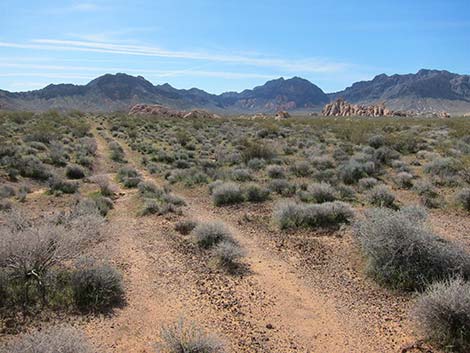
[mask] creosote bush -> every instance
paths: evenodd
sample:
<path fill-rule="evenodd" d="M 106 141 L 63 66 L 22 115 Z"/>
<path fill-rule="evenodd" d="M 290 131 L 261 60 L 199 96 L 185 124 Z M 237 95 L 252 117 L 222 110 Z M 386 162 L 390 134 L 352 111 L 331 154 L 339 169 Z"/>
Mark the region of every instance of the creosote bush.
<path fill-rule="evenodd" d="M 458 352 L 466 352 L 470 351 L 470 282 L 465 281 L 461 278 L 456 278 L 434 283 L 418 298 L 413 312 L 416 323 L 426 337 L 433 342 L 447 350 Z"/>
<path fill-rule="evenodd" d="M 132 188 L 137 187 L 137 186 L 142 180 L 139 172 L 134 168 L 130 166 L 126 166 L 119 169 L 117 175 L 118 180 L 127 188 Z"/>
<path fill-rule="evenodd" d="M 269 199 L 270 194 L 269 190 L 257 184 L 252 183 L 248 185 L 244 188 L 244 192 L 246 200 L 250 202 L 258 203 L 263 202 Z"/>
<path fill-rule="evenodd" d="M 367 262 L 367 273 L 379 282 L 389 287 L 407 290 L 424 289 L 428 283 L 438 280 L 442 280 L 454 275 L 461 275 L 465 278 L 470 277 L 470 255 L 458 246 L 442 239 L 430 232 L 425 225 L 425 214 L 422 209 L 414 207 L 395 211 L 388 209 L 371 209 L 366 212 L 364 220 L 357 220 L 354 226 L 355 232 Z"/>
<path fill-rule="evenodd" d="M 470 211 L 470 188 L 465 188 L 457 192 L 456 199 L 457 203 L 464 209 L 468 211 Z"/>
<path fill-rule="evenodd" d="M 218 265 L 225 269 L 230 270 L 234 270 L 237 266 L 239 261 L 245 254 L 244 250 L 235 242 L 230 240 L 224 240 L 216 245 L 214 251 L 214 255 L 217 261 Z"/>
<path fill-rule="evenodd" d="M 200 247 L 205 248 L 210 248 L 215 245 L 223 241 L 232 239 L 232 235 L 230 231 L 224 223 L 220 222 L 210 222 L 206 223 L 201 223 L 196 226 L 191 233 L 194 237 L 196 242 Z"/>
<path fill-rule="evenodd" d="M 124 296 L 124 291 L 122 283 L 122 277 L 118 271 L 106 264 L 95 264 L 89 261 L 85 261 L 73 272 L 71 280 L 74 300 L 78 308 L 83 311 L 104 312 L 122 303 Z"/>
<path fill-rule="evenodd" d="M 96 351 L 91 345 L 80 331 L 74 328 L 66 326 L 59 326 L 23 335 L 2 347 L 0 345 L 0 352 L 5 353 L 96 353 Z"/>
<path fill-rule="evenodd" d="M 68 165 L 66 168 L 65 175 L 70 179 L 81 179 L 85 177 L 85 171 L 81 166 L 77 165 Z"/>
<path fill-rule="evenodd" d="M 160 336 L 161 341 L 158 345 L 158 352 L 163 353 L 221 353 L 225 352 L 224 345 L 220 339 L 217 336 L 207 333 L 202 329 L 193 323 L 189 323 L 183 319 L 180 319 L 177 323 L 162 327 Z"/>
<path fill-rule="evenodd" d="M 212 195 L 213 201 L 216 206 L 230 205 L 240 203 L 244 201 L 244 197 L 239 185 L 234 183 L 224 183 L 214 188 Z"/>
<path fill-rule="evenodd" d="M 380 207 L 387 207 L 391 208 L 395 207 L 395 197 L 388 187 L 384 185 L 377 185 L 370 190 L 367 196 L 370 203 L 375 206 Z"/>
<path fill-rule="evenodd" d="M 352 208 L 346 203 L 338 201 L 328 202 L 320 204 L 305 204 L 290 202 L 283 202 L 277 205 L 274 211 L 274 219 L 281 229 L 311 228 L 314 229 L 322 228 L 333 229 L 337 228 L 342 224 L 349 223 L 354 215 Z"/>

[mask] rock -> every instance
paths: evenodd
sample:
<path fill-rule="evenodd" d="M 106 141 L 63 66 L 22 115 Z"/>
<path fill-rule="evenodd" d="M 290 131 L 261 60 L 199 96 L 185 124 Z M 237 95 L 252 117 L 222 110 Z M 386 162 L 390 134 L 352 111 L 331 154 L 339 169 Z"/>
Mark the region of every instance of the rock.
<path fill-rule="evenodd" d="M 290 118 L 290 114 L 286 111 L 281 111 L 277 112 L 275 116 L 275 120 L 282 120 Z"/>
<path fill-rule="evenodd" d="M 347 102 L 344 99 L 340 98 L 335 101 L 328 104 L 323 108 L 322 113 L 323 116 L 370 116 L 374 117 L 389 116 L 410 116 L 411 114 L 406 112 L 394 111 L 386 108 L 384 102 L 376 105 L 367 106 L 351 104 Z"/>

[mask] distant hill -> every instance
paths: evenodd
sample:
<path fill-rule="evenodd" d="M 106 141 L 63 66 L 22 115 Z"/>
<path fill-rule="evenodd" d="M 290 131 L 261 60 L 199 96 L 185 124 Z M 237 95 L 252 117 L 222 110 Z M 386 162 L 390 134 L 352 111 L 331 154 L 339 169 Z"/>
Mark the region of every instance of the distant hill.
<path fill-rule="evenodd" d="M 376 76 L 373 80 L 358 82 L 342 91 L 330 94 L 329 97 L 333 99 L 342 98 L 351 103 L 370 104 L 375 104 L 381 102 L 385 102 L 388 108 L 399 110 L 412 110 L 420 112 L 427 111 L 447 111 L 453 113 L 466 112 L 470 112 L 470 76 L 451 73 L 447 71 L 433 70 L 426 70 L 422 69 L 415 74 L 398 75 L 398 74 L 390 76 L 383 74 Z"/>
<path fill-rule="evenodd" d="M 128 111 L 130 107 L 138 103 L 159 104 L 180 110 L 203 109 L 219 113 L 242 113 L 275 112 L 280 110 L 297 111 L 318 111 L 331 100 L 342 98 L 351 103 L 370 105 L 384 102 L 387 107 L 395 110 L 434 111 L 447 111 L 451 113 L 459 113 L 470 112 L 470 76 L 451 73 L 447 71 L 431 70 L 421 70 L 415 74 L 389 76 L 382 74 L 369 81 L 358 82 L 340 92 L 325 94 L 320 88 L 309 81 L 298 77 L 287 79 L 281 78 L 269 81 L 263 85 L 240 92 L 229 92 L 218 95 L 211 94 L 196 88 L 188 89 L 177 89 L 168 84 L 154 85 L 141 76 L 131 76 L 123 73 L 102 75 L 85 85 L 61 84 L 48 86 L 42 89 L 26 92 L 10 92 L 0 90 L 0 109 L 16 110 L 42 111 L 51 109 L 66 110 L 78 110 L 95 112 Z"/>
<path fill-rule="evenodd" d="M 238 93 L 233 92 L 216 95 L 210 94 L 202 90 L 195 88 L 187 90 L 174 88 L 168 84 L 159 85 L 155 86 L 140 76 L 136 77 L 121 73 L 113 75 L 107 74 L 97 78 L 84 85 L 61 84 L 57 85 L 50 85 L 42 89 L 26 92 L 13 93 L 5 91 L 0 91 L 0 108 L 5 109 L 39 111 L 51 109 L 68 110 L 76 109 L 86 111 L 101 112 L 127 110 L 133 105 L 139 103 L 160 104 L 177 109 L 186 109 L 201 108 L 214 111 L 225 112 L 266 112 L 270 111 L 320 108 L 329 101 L 328 96 L 318 87 L 306 80 L 297 77 L 286 80 L 282 78 L 268 82 L 264 85 Z"/>

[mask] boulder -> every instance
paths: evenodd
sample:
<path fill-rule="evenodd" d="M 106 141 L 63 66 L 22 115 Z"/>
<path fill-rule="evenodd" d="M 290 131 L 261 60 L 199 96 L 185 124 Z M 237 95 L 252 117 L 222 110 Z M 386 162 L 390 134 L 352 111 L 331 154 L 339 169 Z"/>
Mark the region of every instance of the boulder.
<path fill-rule="evenodd" d="M 280 111 L 278 112 L 277 112 L 275 116 L 275 120 L 283 120 L 287 119 L 291 117 L 289 113 L 286 111 Z"/>

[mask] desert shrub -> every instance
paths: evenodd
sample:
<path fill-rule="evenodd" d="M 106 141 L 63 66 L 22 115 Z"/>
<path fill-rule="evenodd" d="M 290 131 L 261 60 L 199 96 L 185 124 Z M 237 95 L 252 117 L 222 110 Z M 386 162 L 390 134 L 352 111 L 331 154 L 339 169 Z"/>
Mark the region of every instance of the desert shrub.
<path fill-rule="evenodd" d="M 369 191 L 367 196 L 370 203 L 375 206 L 380 207 L 387 207 L 391 208 L 395 207 L 395 198 L 394 194 L 390 191 L 388 187 L 384 185 L 377 185 Z"/>
<path fill-rule="evenodd" d="M 130 166 L 126 166 L 119 169 L 117 175 L 118 180 L 127 188 L 132 188 L 137 186 L 142 180 L 139 172 L 134 168 Z"/>
<path fill-rule="evenodd" d="M 415 191 L 419 195 L 421 199 L 421 203 L 425 206 L 429 208 L 438 208 L 441 202 L 443 202 L 439 199 L 439 195 L 437 190 L 431 183 L 424 181 L 418 181 L 414 186 Z"/>
<path fill-rule="evenodd" d="M 465 188 L 457 192 L 456 196 L 456 200 L 459 205 L 465 209 L 465 210 L 470 211 L 470 188 Z"/>
<path fill-rule="evenodd" d="M 448 350 L 462 352 L 468 352 L 470 349 L 470 283 L 460 278 L 457 278 L 434 283 L 417 299 L 413 312 L 415 320 L 423 334 L 429 339 Z"/>
<path fill-rule="evenodd" d="M 51 192 L 55 193 L 59 193 L 71 194 L 77 192 L 79 188 L 79 184 L 76 182 L 64 180 L 60 177 L 56 175 L 54 175 L 48 179 L 48 184 Z"/>
<path fill-rule="evenodd" d="M 192 220 L 184 220 L 177 222 L 175 225 L 175 230 L 181 234 L 183 235 L 187 235 L 190 234 L 197 225 L 198 224 L 196 221 Z"/>
<path fill-rule="evenodd" d="M 400 160 L 393 160 L 391 164 L 392 168 L 400 172 L 410 172 L 410 167 L 404 162 Z"/>
<path fill-rule="evenodd" d="M 382 147 L 385 143 L 385 139 L 383 135 L 374 135 L 369 138 L 368 141 L 369 146 L 370 146 L 377 149 L 378 148 Z"/>
<path fill-rule="evenodd" d="M 470 277 L 470 256 L 458 246 L 435 236 L 425 226 L 423 213 L 414 209 L 406 208 L 400 211 L 395 211 L 387 209 L 371 209 L 366 212 L 364 220 L 359 220 L 354 224 L 355 233 L 358 239 L 367 262 L 367 273 L 381 283 L 390 287 L 407 290 L 422 289 L 432 281 L 445 279 L 452 275 L 460 274 L 465 277 Z"/>
<path fill-rule="evenodd" d="M 163 201 L 171 205 L 176 206 L 185 206 L 186 204 L 186 203 L 185 199 L 179 196 L 172 193 L 165 193 L 162 198 Z"/>
<path fill-rule="evenodd" d="M 398 187 L 405 189 L 411 188 L 413 185 L 413 181 L 412 183 L 413 177 L 413 175 L 407 172 L 406 172 L 402 171 L 404 172 L 400 172 L 395 176 L 394 180 Z"/>
<path fill-rule="evenodd" d="M 244 188 L 244 192 L 246 200 L 250 202 L 263 202 L 269 199 L 270 194 L 269 190 L 257 184 L 251 183 Z"/>
<path fill-rule="evenodd" d="M 356 196 L 356 193 L 353 187 L 347 185 L 341 184 L 340 184 L 336 186 L 336 189 L 339 196 L 339 199 L 345 201 L 351 201 L 355 200 Z"/>
<path fill-rule="evenodd" d="M 9 185 L 4 185 L 0 187 L 0 199 L 4 198 L 8 198 L 14 196 L 15 196 L 16 193 L 15 188 Z"/>
<path fill-rule="evenodd" d="M 374 150 L 373 155 L 373 161 L 379 164 L 391 165 L 392 164 L 394 160 L 398 159 L 400 155 L 399 154 L 398 152 L 388 147 L 384 146 Z"/>
<path fill-rule="evenodd" d="M 310 165 L 308 162 L 304 161 L 300 161 L 298 162 L 297 162 L 293 165 L 292 170 L 295 175 L 299 177 L 306 177 L 310 175 L 311 174 L 311 170 Z"/>
<path fill-rule="evenodd" d="M 65 326 L 58 326 L 23 335 L 2 347 L 0 345 L 0 352 L 9 353 L 92 353 L 96 352 L 81 332 L 74 328 Z"/>
<path fill-rule="evenodd" d="M 315 183 L 308 185 L 307 190 L 299 194 L 301 200 L 305 202 L 310 202 L 321 203 L 334 201 L 336 198 L 336 192 L 334 188 L 328 183 L 323 182 L 321 183 Z"/>
<path fill-rule="evenodd" d="M 232 238 L 232 234 L 225 224 L 221 222 L 209 222 L 205 223 L 201 223 L 196 226 L 191 233 L 193 234 L 197 244 L 203 248 L 209 248 L 225 240 L 229 240 Z"/>
<path fill-rule="evenodd" d="M 283 168 L 277 165 L 270 165 L 266 168 L 267 174 L 270 178 L 277 179 L 281 179 L 285 178 L 285 172 Z"/>
<path fill-rule="evenodd" d="M 248 168 L 252 169 L 253 170 L 260 170 L 264 168 L 266 164 L 266 162 L 264 159 L 256 158 L 251 158 L 247 163 Z"/>
<path fill-rule="evenodd" d="M 110 157 L 113 161 L 123 163 L 121 162 L 125 162 L 125 154 L 123 148 L 115 141 L 111 141 L 108 146 L 111 152 Z"/>
<path fill-rule="evenodd" d="M 49 289 L 46 279 L 52 269 L 63 265 L 76 257 L 84 247 L 91 241 L 99 238 L 101 226 L 103 222 L 102 218 L 94 211 L 86 210 L 80 205 L 68 212 L 40 218 L 34 222 L 25 214 L 15 209 L 5 213 L 5 223 L 0 228 L 1 237 L 0 244 L 0 271 L 6 270 L 10 282 L 22 290 L 17 301 L 24 308 L 38 301 L 44 302 Z"/>
<path fill-rule="evenodd" d="M 21 176 L 41 180 L 47 180 L 52 174 L 49 168 L 36 157 L 34 156 L 28 155 L 21 158 L 15 163 L 15 167 L 19 170 Z"/>
<path fill-rule="evenodd" d="M 285 179 L 274 179 L 269 182 L 269 183 L 268 187 L 271 191 L 279 194 L 285 196 L 289 196 L 294 194 L 296 190 L 296 186 Z"/>
<path fill-rule="evenodd" d="M 457 160 L 450 158 L 439 158 L 432 161 L 426 164 L 423 169 L 425 173 L 429 174 L 435 178 L 438 183 L 445 184 L 455 184 L 459 173 L 461 169 Z"/>
<path fill-rule="evenodd" d="M 140 210 L 140 215 L 142 216 L 146 216 L 152 214 L 163 214 L 163 210 L 161 206 L 161 203 L 156 200 L 152 199 L 145 199 L 143 207 L 141 211 Z"/>
<path fill-rule="evenodd" d="M 273 214 L 275 222 L 279 225 L 281 229 L 310 228 L 314 229 L 321 228 L 336 228 L 342 224 L 347 223 L 353 218 L 353 211 L 349 205 L 339 201 L 329 202 L 319 204 L 302 204 L 291 202 L 283 202 L 277 205 Z"/>
<path fill-rule="evenodd" d="M 4 211 L 11 210 L 13 208 L 13 204 L 10 200 L 6 199 L 0 199 L 0 211 Z"/>
<path fill-rule="evenodd" d="M 141 195 L 145 197 L 152 198 L 158 198 L 162 197 L 165 192 L 162 188 L 158 186 L 154 183 L 150 181 L 141 181 L 137 186 Z"/>
<path fill-rule="evenodd" d="M 215 181 L 211 183 L 208 185 L 209 193 L 212 194 L 215 189 L 225 183 L 221 180 L 215 180 Z"/>
<path fill-rule="evenodd" d="M 256 158 L 257 159 L 262 159 L 268 161 L 276 157 L 276 154 L 273 147 L 268 145 L 263 144 L 258 142 L 248 142 L 245 147 L 245 148 L 242 152 L 242 158 L 245 163 L 247 163 L 251 160 Z"/>
<path fill-rule="evenodd" d="M 368 178 L 363 178 L 359 179 L 358 183 L 361 189 L 366 190 L 371 189 L 377 185 L 378 184 L 378 180 L 376 178 L 370 177 L 366 177 Z"/>
<path fill-rule="evenodd" d="M 161 341 L 158 346 L 159 352 L 172 353 L 221 353 L 225 352 L 223 343 L 215 336 L 207 333 L 202 329 L 198 327 L 193 323 L 187 323 L 181 318 L 177 323 L 163 327 L 160 335 Z"/>
<path fill-rule="evenodd" d="M 69 165 L 66 167 L 65 174 L 69 179 L 81 179 L 85 177 L 85 172 L 83 168 L 81 166 L 77 165 Z"/>
<path fill-rule="evenodd" d="M 330 157 L 326 156 L 316 156 L 318 157 L 313 157 L 311 160 L 313 166 L 318 170 L 322 170 L 331 169 L 335 167 L 335 163 Z"/>
<path fill-rule="evenodd" d="M 228 205 L 240 203 L 244 201 L 244 197 L 239 185 L 232 183 L 224 183 L 214 189 L 212 195 L 213 201 L 216 206 Z"/>
<path fill-rule="evenodd" d="M 101 175 L 94 177 L 92 180 L 97 184 L 100 189 L 100 194 L 103 196 L 109 197 L 113 197 L 117 192 L 117 186 L 112 184 L 109 180 L 105 175 Z"/>
<path fill-rule="evenodd" d="M 245 253 L 241 247 L 236 243 L 232 241 L 224 240 L 216 245 L 214 249 L 214 255 L 216 259 L 219 266 L 228 270 L 232 270 L 236 268 L 240 259 L 244 256 Z"/>
<path fill-rule="evenodd" d="M 232 179 L 236 181 L 242 182 L 252 180 L 252 177 L 250 171 L 247 169 L 236 169 L 232 171 Z"/>
<path fill-rule="evenodd" d="M 71 280 L 74 302 L 81 311 L 102 312 L 106 311 L 122 303 L 124 296 L 124 291 L 122 281 L 122 277 L 118 271 L 106 264 L 101 264 L 97 265 L 85 260 L 72 274 Z"/>
<path fill-rule="evenodd" d="M 372 174 L 375 168 L 373 162 L 359 162 L 354 160 L 350 160 L 350 161 L 340 167 L 339 174 L 342 181 L 346 184 L 356 184 L 359 180 Z"/>
<path fill-rule="evenodd" d="M 95 197 L 91 200 L 94 202 L 95 206 L 101 215 L 104 217 L 107 215 L 110 210 L 114 208 L 114 206 L 113 202 L 110 198 L 99 195 Z"/>

